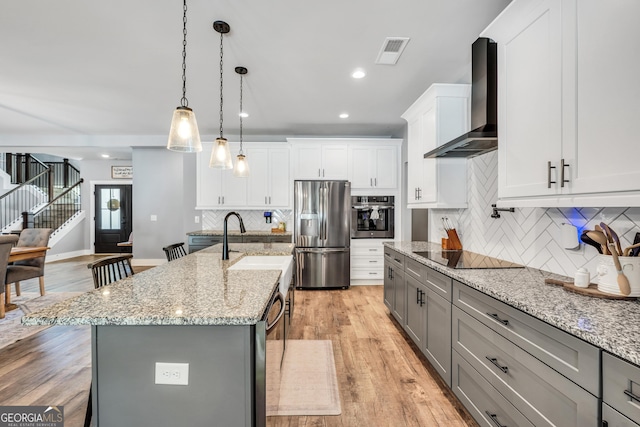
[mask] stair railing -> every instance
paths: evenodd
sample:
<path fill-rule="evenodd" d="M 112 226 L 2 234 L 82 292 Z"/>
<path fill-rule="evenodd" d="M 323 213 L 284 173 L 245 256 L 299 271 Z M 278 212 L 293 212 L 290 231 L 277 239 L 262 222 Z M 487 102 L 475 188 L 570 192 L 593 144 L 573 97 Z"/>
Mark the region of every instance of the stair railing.
<path fill-rule="evenodd" d="M 56 230 L 81 211 L 81 198 L 80 187 L 84 180 L 81 177 L 76 183 L 72 185 L 46 205 L 42 207 L 34 212 L 23 212 L 23 228 L 51 228 Z"/>
<path fill-rule="evenodd" d="M 0 227 L 4 232 L 11 231 L 14 226 L 19 224 L 22 212 L 28 211 L 32 211 L 41 207 L 47 204 L 53 192 L 51 176 L 53 171 L 48 168 L 34 176 L 19 186 L 11 190 L 0 197 Z M 42 192 L 41 187 L 42 183 L 46 183 L 45 187 L 49 192 Z"/>

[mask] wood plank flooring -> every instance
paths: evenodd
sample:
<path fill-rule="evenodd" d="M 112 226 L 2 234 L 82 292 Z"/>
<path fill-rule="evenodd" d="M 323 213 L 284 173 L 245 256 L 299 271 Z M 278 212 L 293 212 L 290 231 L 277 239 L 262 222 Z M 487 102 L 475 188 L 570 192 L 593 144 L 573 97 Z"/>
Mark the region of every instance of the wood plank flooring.
<path fill-rule="evenodd" d="M 383 286 L 355 286 L 348 290 L 324 291 L 296 291 L 296 303 L 290 335 L 290 339 L 328 339 L 332 341 L 341 396 L 342 414 L 338 416 L 315 417 L 311 416 L 269 417 L 267 425 L 272 427 L 297 426 L 477 426 L 412 343 L 389 314 L 382 301 Z M 0 350 L 0 405 L 65 405 L 66 427 L 82 426 L 91 377 L 90 366 L 90 330 L 88 326 L 66 327 L 57 326 L 48 329 Z M 90 271 L 85 267 L 94 257 L 80 257 L 70 260 L 49 263 L 46 267 L 46 292 L 87 291 L 93 289 Z M 38 280 L 23 282 L 23 291 L 37 291 Z"/>

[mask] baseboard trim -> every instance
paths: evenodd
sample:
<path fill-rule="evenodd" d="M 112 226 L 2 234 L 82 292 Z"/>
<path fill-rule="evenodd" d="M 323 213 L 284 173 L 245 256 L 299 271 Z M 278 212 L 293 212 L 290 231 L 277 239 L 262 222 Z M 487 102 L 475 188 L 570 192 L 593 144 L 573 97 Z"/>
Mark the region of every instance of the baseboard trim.
<path fill-rule="evenodd" d="M 46 263 L 50 262 L 63 260 L 76 257 L 82 256 L 91 255 L 91 251 L 86 249 L 84 250 L 80 250 L 63 253 L 51 255 L 47 253 L 46 259 Z"/>

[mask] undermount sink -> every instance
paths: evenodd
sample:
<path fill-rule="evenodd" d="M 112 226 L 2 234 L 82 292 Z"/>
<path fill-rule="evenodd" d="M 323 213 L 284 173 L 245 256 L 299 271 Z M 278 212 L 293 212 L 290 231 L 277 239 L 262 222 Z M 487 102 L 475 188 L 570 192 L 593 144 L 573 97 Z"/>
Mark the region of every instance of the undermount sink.
<path fill-rule="evenodd" d="M 292 278 L 293 260 L 293 256 L 245 256 L 227 269 L 232 270 L 282 270 L 279 285 L 280 292 L 285 296 Z"/>

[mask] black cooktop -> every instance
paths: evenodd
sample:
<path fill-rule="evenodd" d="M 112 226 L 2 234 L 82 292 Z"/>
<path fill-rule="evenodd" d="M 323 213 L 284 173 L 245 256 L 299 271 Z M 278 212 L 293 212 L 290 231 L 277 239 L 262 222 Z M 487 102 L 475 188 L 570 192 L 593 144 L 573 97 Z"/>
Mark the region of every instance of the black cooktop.
<path fill-rule="evenodd" d="M 524 266 L 507 261 L 472 252 L 463 250 L 449 251 L 444 250 L 440 251 L 414 252 L 415 254 L 453 269 L 494 269 L 517 268 L 523 268 Z"/>

